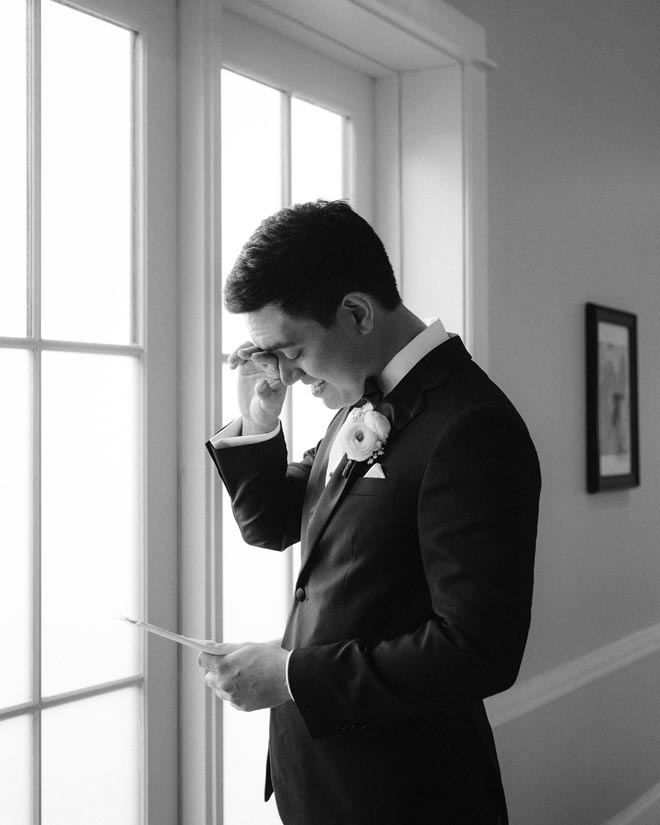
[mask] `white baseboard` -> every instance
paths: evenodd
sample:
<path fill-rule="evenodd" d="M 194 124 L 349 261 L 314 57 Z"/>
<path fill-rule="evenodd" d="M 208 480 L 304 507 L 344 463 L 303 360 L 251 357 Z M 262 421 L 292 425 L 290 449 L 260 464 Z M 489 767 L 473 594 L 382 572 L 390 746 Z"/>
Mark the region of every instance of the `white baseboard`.
<path fill-rule="evenodd" d="M 495 727 L 520 717 L 609 674 L 624 668 L 636 661 L 660 650 L 660 623 L 624 638 L 522 683 L 501 694 L 487 699 L 485 704 L 491 724 Z M 652 824 L 660 824 L 660 815 Z M 640 825 L 645 824 L 645 820 L 640 820 Z"/>
<path fill-rule="evenodd" d="M 628 807 L 603 825 L 658 825 L 660 822 L 660 782 Z"/>

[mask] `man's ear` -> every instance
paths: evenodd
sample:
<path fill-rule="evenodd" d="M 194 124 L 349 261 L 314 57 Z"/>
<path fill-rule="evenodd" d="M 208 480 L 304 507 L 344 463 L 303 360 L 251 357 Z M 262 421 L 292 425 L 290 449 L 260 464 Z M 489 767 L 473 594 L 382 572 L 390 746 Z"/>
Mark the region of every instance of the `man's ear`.
<path fill-rule="evenodd" d="M 349 314 L 351 323 L 355 326 L 357 332 L 361 334 L 369 334 L 372 330 L 374 325 L 375 309 L 373 300 L 370 296 L 363 293 L 352 292 L 345 295 L 339 308 Z"/>

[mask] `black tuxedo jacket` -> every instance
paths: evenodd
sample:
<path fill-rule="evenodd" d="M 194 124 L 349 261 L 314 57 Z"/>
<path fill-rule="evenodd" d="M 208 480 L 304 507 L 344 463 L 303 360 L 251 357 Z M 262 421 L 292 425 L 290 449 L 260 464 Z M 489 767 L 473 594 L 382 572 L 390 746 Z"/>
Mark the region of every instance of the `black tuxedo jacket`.
<path fill-rule="evenodd" d="M 458 337 L 452 337 L 423 358 L 377 408 L 391 418 L 392 430 L 380 460 L 386 479 L 363 478 L 370 465 L 357 463 L 346 477 L 341 471 L 346 459 L 324 486 L 329 447 L 349 410 L 339 411 L 322 442 L 299 463 L 289 464 L 282 435 L 255 445 L 210 451 L 232 500 L 235 515 L 247 543 L 280 551 L 301 539 L 302 564 L 282 645 L 292 651 L 288 677 L 294 700 L 271 710 L 268 788 L 272 786 L 284 825 L 494 825 L 507 819 L 492 733 L 481 700 L 511 686 L 517 675 L 529 627 L 540 480 L 538 460 L 527 429 L 511 403 L 472 360 Z"/>

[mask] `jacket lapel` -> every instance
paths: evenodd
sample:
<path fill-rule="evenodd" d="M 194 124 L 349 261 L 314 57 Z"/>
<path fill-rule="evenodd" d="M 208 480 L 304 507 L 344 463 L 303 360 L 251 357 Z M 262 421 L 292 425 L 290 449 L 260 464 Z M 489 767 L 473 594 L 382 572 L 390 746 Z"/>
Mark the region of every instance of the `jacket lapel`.
<path fill-rule="evenodd" d="M 306 549 L 311 546 L 309 542 L 309 533 L 312 522 L 318 511 L 318 506 L 327 486 L 326 482 L 327 468 L 331 447 L 339 430 L 348 416 L 349 408 L 345 408 L 338 413 L 330 424 L 325 436 L 320 445 L 314 460 L 307 485 L 303 509 L 301 530 L 303 562 L 307 554 Z M 337 475 L 341 476 L 341 472 L 334 473 L 330 480 Z"/>
<path fill-rule="evenodd" d="M 310 514 L 304 539 L 302 551 L 302 564 L 305 564 L 325 527 L 339 502 L 350 480 L 342 475 L 347 462 L 345 454 L 313 505 L 313 502 L 309 512 Z"/>

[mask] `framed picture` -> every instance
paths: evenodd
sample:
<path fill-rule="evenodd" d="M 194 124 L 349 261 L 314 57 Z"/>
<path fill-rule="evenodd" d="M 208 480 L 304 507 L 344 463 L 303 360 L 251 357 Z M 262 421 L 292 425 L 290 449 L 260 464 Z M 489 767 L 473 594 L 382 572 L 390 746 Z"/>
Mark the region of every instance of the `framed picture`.
<path fill-rule="evenodd" d="M 637 393 L 637 317 L 631 313 L 586 303 L 586 382 L 587 468 L 587 489 L 589 493 L 639 486 L 638 400 Z"/>

